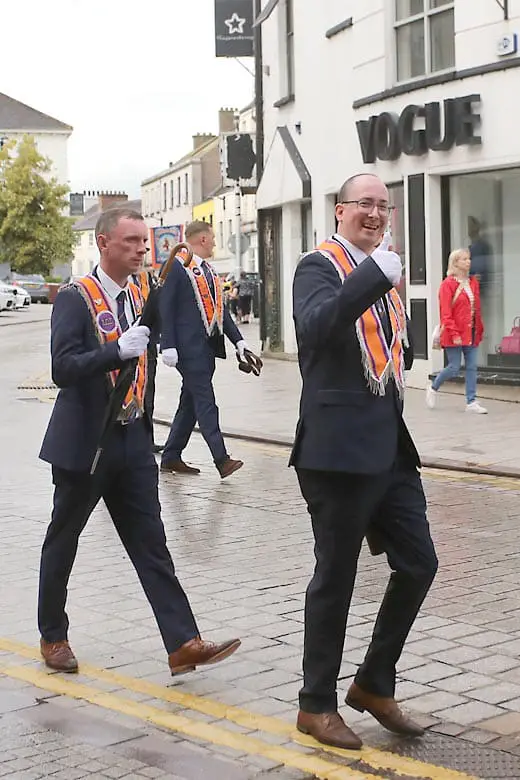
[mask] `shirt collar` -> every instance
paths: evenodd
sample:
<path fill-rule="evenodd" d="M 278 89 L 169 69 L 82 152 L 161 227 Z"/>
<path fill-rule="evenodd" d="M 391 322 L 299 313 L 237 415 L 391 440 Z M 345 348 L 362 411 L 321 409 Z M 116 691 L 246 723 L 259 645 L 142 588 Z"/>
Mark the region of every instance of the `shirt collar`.
<path fill-rule="evenodd" d="M 362 262 L 367 258 L 367 254 L 362 250 L 342 236 L 337 233 L 332 237 L 337 241 L 343 245 L 345 249 L 349 252 L 356 263 L 358 264 Z"/>
<path fill-rule="evenodd" d="M 96 273 L 101 284 L 105 291 L 113 300 L 117 300 L 118 295 L 122 292 L 126 292 L 128 288 L 128 281 L 124 288 L 121 288 L 114 280 L 110 278 L 102 268 L 99 264 L 96 269 Z"/>

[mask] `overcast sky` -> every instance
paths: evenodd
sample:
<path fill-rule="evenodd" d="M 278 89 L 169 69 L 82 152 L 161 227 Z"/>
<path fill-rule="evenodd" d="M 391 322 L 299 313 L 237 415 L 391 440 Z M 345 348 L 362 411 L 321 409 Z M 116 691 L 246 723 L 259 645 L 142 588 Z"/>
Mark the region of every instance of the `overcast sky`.
<path fill-rule="evenodd" d="M 74 127 L 69 144 L 69 174 L 72 192 L 91 189 L 126 190 L 131 197 L 139 197 L 141 180 L 158 171 L 191 150 L 191 135 L 200 132 L 217 132 L 217 114 L 220 107 L 243 107 L 253 99 L 254 78 L 234 60 L 218 59 L 214 57 L 214 0 L 79 0 L 22 0 L 12 3 L 1 3 L 2 44 L 0 50 L 0 91 Z M 252 71 L 253 61 L 246 58 L 243 62 Z"/>

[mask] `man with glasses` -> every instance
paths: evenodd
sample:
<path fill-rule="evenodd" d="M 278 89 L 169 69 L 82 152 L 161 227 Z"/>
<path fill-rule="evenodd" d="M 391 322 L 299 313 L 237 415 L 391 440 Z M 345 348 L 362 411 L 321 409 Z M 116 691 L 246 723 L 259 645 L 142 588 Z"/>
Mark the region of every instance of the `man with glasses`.
<path fill-rule="evenodd" d="M 347 621 L 363 537 L 378 541 L 372 552 L 385 552 L 392 571 L 367 652 L 346 697 L 346 703 L 359 712 L 368 711 L 385 727 L 396 734 L 419 736 L 424 730 L 402 711 L 395 700 L 396 666 L 409 632 L 436 573 L 437 560 L 426 517 L 426 504 L 419 473 L 420 459 L 403 419 L 404 372 L 414 358 L 407 338 L 408 320 L 396 288 L 402 276 L 399 256 L 381 247 L 390 212 L 387 188 L 377 176 L 361 174 L 348 179 L 341 189 L 336 208 L 337 233 L 300 261 L 295 274 L 293 292 L 294 316 L 303 384 L 300 413 L 291 460 L 311 517 L 315 543 L 316 567 L 305 596 L 304 683 L 299 696 L 298 729 L 321 742 L 343 748 L 360 749 L 362 742 L 337 713 L 337 681 L 341 666 Z"/>

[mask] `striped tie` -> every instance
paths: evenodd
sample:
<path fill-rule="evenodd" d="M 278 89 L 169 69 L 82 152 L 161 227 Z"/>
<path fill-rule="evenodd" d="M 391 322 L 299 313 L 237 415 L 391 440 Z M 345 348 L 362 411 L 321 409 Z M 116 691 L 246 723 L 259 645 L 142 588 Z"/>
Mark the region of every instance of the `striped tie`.
<path fill-rule="evenodd" d="M 123 290 L 118 294 L 117 299 L 117 314 L 121 329 L 123 332 L 129 329 L 129 325 L 125 311 L 126 292 Z"/>

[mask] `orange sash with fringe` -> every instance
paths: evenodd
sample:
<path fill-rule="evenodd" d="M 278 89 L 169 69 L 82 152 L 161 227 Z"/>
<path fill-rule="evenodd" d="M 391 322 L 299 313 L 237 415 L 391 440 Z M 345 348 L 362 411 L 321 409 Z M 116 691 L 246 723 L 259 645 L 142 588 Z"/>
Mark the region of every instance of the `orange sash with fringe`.
<path fill-rule="evenodd" d="M 392 288 L 386 296 L 393 340 L 388 345 L 383 326 L 375 304 L 366 310 L 356 322 L 356 332 L 361 351 L 365 375 L 370 389 L 375 395 L 384 395 L 388 381 L 393 377 L 401 398 L 404 393 L 405 382 L 404 375 L 404 357 L 403 344 L 407 346 L 407 326 L 405 309 L 396 288 Z M 333 264 L 342 282 L 358 265 L 340 242 L 331 237 L 316 248 Z"/>
<path fill-rule="evenodd" d="M 92 318 L 96 335 L 100 344 L 104 344 L 116 341 L 122 333 L 117 317 L 114 315 L 105 291 L 98 279 L 91 274 L 73 282 L 86 303 Z M 144 409 L 144 401 L 147 378 L 147 352 L 145 351 L 139 358 L 134 380 L 123 403 L 123 410 L 126 410 L 132 403 L 142 413 Z M 128 283 L 128 293 L 131 297 L 136 317 L 141 314 L 143 306 L 143 297 L 137 285 L 133 283 Z M 111 384 L 115 385 L 119 371 L 115 370 L 108 373 Z"/>
<path fill-rule="evenodd" d="M 207 265 L 212 277 L 215 294 L 213 297 L 208 281 L 204 272 L 194 258 L 185 269 L 185 270 L 191 282 L 204 327 L 208 336 L 212 334 L 217 327 L 220 333 L 223 333 L 223 295 L 222 286 L 220 278 L 208 262 Z"/>

